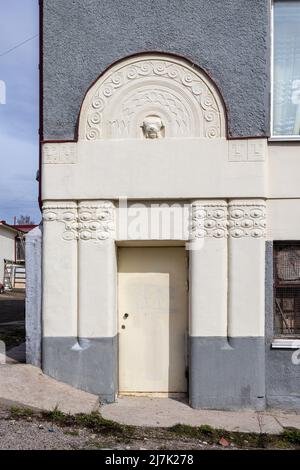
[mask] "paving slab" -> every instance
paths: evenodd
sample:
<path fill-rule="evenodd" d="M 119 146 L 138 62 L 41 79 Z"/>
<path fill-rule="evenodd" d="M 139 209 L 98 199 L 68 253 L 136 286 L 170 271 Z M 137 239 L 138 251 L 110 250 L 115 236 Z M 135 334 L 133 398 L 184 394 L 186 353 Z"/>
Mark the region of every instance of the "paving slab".
<path fill-rule="evenodd" d="M 285 426 L 300 429 L 300 414 L 283 412 L 279 410 L 269 410 L 265 412 L 245 411 L 229 411 L 197 410 L 190 408 L 186 401 L 169 398 L 139 397 L 119 397 L 116 403 L 100 406 L 98 397 L 55 380 L 43 374 L 39 368 L 23 364 L 6 364 L 0 366 L 0 404 L 7 405 L 15 404 L 19 406 L 51 411 L 56 407 L 66 413 L 89 413 L 93 411 L 100 411 L 103 417 L 123 424 L 146 427 L 170 427 L 180 423 L 192 426 L 209 425 L 215 428 L 220 428 L 232 431 L 279 434 Z"/>
<path fill-rule="evenodd" d="M 293 427 L 297 429 L 300 429 L 300 415 L 298 414 L 291 415 L 286 413 L 279 413 L 275 415 L 278 422 L 279 422 L 281 426 L 286 427 Z"/>
<path fill-rule="evenodd" d="M 261 413 L 263 412 L 257 414 L 258 419 L 260 426 L 261 433 L 272 434 L 279 434 L 283 431 L 283 427 L 282 426 L 276 418 L 277 417 L 270 414 L 265 413 Z"/>
<path fill-rule="evenodd" d="M 88 393 L 74 388 L 66 384 L 57 381 L 43 374 L 40 369 L 30 365 L 20 364 L 0 365 L 0 403 L 7 404 L 7 402 L 14 403 L 21 406 L 51 411 L 56 407 L 65 413 L 69 413 L 73 414 L 80 413 L 89 413 L 93 411 L 99 410 L 99 400 L 97 396 Z"/>
<path fill-rule="evenodd" d="M 209 425 L 215 428 L 220 428 L 231 431 L 277 434 L 282 431 L 284 426 L 292 426 L 300 429 L 300 415 L 282 413 L 278 413 L 281 417 L 277 418 L 277 412 L 233 411 L 196 410 L 191 408 L 186 402 L 167 398 L 135 397 L 119 397 L 116 403 L 102 406 L 101 413 L 103 417 L 124 424 L 137 426 L 162 427 L 170 427 L 176 424 L 184 424 L 192 426 Z"/>

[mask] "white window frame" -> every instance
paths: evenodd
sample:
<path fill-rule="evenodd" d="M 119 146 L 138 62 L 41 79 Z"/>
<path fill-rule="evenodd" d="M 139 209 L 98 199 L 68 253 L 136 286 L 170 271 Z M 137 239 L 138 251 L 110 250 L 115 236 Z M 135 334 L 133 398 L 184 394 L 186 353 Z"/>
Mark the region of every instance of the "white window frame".
<path fill-rule="evenodd" d="M 287 339 L 274 339 L 272 342 L 272 349 L 300 349 L 300 340 L 295 339 L 291 339 L 285 338 Z"/>
<path fill-rule="evenodd" d="M 300 136 L 294 135 L 273 135 L 273 128 L 274 106 L 274 4 L 278 1 L 283 1 L 281 0 L 270 0 L 271 5 L 270 10 L 271 8 L 270 28 L 271 40 L 271 58 L 270 62 L 271 70 L 271 94 L 270 125 L 270 136 L 269 141 L 289 141 L 300 142 Z"/>

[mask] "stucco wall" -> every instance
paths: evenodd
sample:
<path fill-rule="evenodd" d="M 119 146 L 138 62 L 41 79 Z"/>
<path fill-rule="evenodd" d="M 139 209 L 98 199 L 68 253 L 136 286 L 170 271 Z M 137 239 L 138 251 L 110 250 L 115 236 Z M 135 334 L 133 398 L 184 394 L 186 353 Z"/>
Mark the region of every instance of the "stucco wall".
<path fill-rule="evenodd" d="M 41 338 L 42 334 L 41 315 L 41 280 L 42 268 L 41 264 L 42 260 L 42 227 L 38 226 L 27 234 L 26 239 L 26 308 L 26 362 L 37 367 L 41 367 Z"/>
<path fill-rule="evenodd" d="M 15 233 L 14 233 L 7 229 L 3 227 L 0 227 L 0 282 L 3 283 L 4 269 L 4 259 L 13 260 L 15 259 Z"/>
<path fill-rule="evenodd" d="M 73 139 L 81 103 L 88 88 L 104 70 L 114 62 L 132 54 L 148 51 L 170 52 L 185 57 L 204 69 L 213 79 L 221 91 L 228 111 L 229 125 L 229 135 L 233 137 L 262 136 L 268 134 L 269 122 L 268 98 L 269 94 L 269 0 L 263 0 L 190 0 L 153 0 L 149 2 L 120 0 L 112 4 L 112 0 L 43 0 L 43 59 L 44 81 L 43 86 L 44 140 Z"/>
<path fill-rule="evenodd" d="M 272 349 L 272 342 L 274 338 L 274 333 L 273 324 L 274 320 L 273 293 L 273 242 L 267 242 L 266 247 L 266 398 L 267 406 L 274 408 L 279 408 L 299 411 L 300 405 L 300 394 L 299 390 L 300 378 L 300 366 L 293 363 L 292 359 L 293 349 Z"/>

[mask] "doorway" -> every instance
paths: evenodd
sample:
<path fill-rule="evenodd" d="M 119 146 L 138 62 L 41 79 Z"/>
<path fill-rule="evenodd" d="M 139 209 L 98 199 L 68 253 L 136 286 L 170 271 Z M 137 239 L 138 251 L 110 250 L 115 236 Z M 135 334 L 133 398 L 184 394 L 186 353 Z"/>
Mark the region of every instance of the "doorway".
<path fill-rule="evenodd" d="M 187 350 L 188 328 L 188 271 L 187 252 L 183 246 L 174 246 L 170 247 L 120 247 L 118 254 L 118 288 L 119 332 L 119 394 L 185 394 L 187 390 Z"/>

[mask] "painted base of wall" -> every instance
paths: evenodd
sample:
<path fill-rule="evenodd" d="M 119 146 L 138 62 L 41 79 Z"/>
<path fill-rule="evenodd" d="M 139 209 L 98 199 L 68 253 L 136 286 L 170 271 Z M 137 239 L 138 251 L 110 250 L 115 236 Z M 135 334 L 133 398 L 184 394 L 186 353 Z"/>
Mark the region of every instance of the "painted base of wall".
<path fill-rule="evenodd" d="M 81 339 L 79 344 L 76 338 L 71 337 L 49 338 L 43 338 L 43 369 L 44 373 L 57 380 L 64 382 L 82 390 L 98 395 L 101 402 L 106 403 L 114 402 L 117 394 L 117 337 L 111 338 L 95 338 L 89 339 L 85 338 Z"/>
<path fill-rule="evenodd" d="M 267 363 L 266 374 L 267 402 L 267 406 L 273 408 L 278 408 L 286 410 L 295 411 L 299 412 L 300 408 L 300 365 L 293 364 L 292 359 L 292 355 L 296 350 L 279 350 L 271 349 L 271 347 L 268 343 L 266 353 L 266 365 Z"/>
<path fill-rule="evenodd" d="M 300 411 L 300 364 L 293 364 L 292 357 L 295 350 L 291 349 L 272 349 L 272 343 L 274 339 L 274 313 L 273 280 L 273 242 L 267 242 L 266 245 L 266 333 L 266 382 L 267 406 L 271 408 L 278 408 L 287 411 Z"/>
<path fill-rule="evenodd" d="M 265 406 L 265 343 L 264 338 L 258 337 L 237 338 L 209 337 L 190 337 L 190 403 L 193 408 L 200 409 L 217 409 L 221 410 L 250 409 L 263 410 Z"/>

